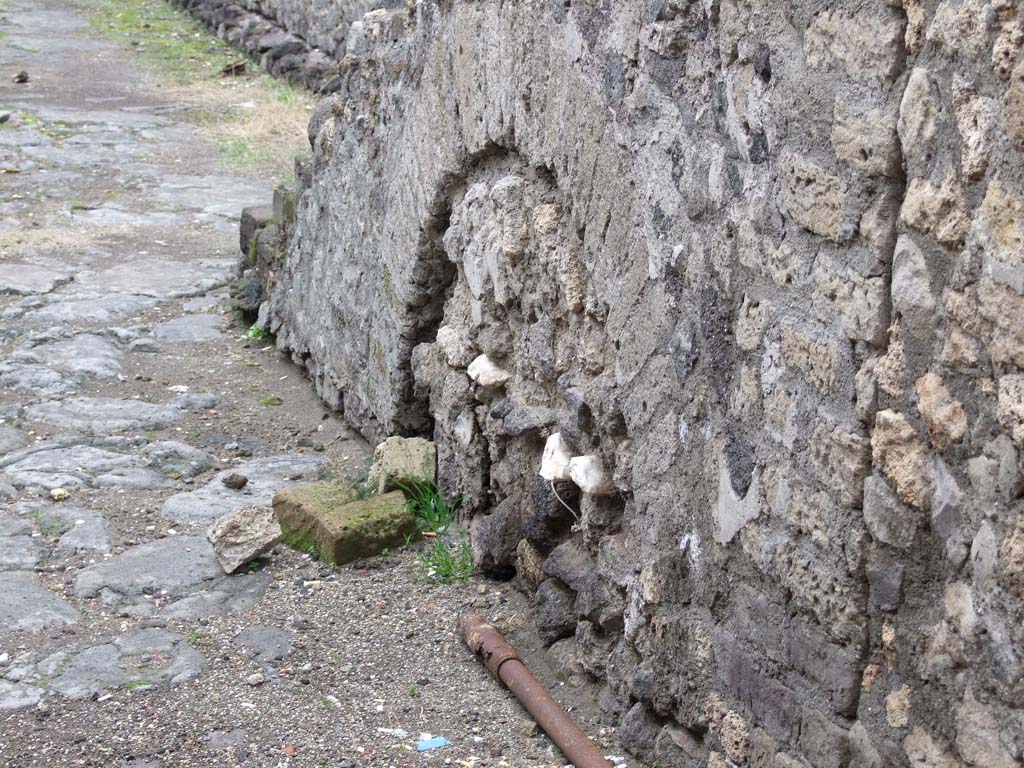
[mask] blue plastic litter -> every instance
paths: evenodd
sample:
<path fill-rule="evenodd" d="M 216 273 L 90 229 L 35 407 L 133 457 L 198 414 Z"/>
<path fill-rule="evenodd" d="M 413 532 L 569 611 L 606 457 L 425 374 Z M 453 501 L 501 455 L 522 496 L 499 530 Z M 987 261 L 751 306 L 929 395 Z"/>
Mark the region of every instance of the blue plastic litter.
<path fill-rule="evenodd" d="M 445 737 L 435 737 L 430 739 L 422 739 L 418 742 L 417 749 L 420 752 L 432 750 L 451 745 L 450 743 Z"/>

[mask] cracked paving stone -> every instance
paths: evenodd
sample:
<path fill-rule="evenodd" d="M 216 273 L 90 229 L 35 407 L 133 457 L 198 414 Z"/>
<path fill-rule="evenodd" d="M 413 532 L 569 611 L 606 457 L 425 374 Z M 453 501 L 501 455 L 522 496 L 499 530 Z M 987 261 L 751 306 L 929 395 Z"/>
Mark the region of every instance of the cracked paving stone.
<path fill-rule="evenodd" d="M 44 693 L 42 689 L 33 685 L 24 685 L 6 680 L 0 679 L 0 711 L 22 708 L 38 704 Z"/>
<path fill-rule="evenodd" d="M 22 363 L 0 363 L 0 390 L 10 390 L 30 393 L 37 397 L 58 397 L 73 394 L 79 390 L 80 384 L 74 377 L 40 364 Z"/>
<path fill-rule="evenodd" d="M 110 551 L 110 544 L 106 520 L 103 514 L 98 511 L 75 504 L 52 504 L 44 502 L 24 502 L 13 506 L 14 510 L 35 520 L 39 531 L 46 535 L 59 535 L 56 549 L 63 553 L 92 552 L 105 553 Z M 0 535 L 4 529 L 0 522 Z M 28 523 L 22 517 L 19 522 Z"/>
<path fill-rule="evenodd" d="M 109 293 L 118 293 L 162 299 L 188 297 L 203 294 L 230 281 L 234 277 L 235 260 L 203 260 L 181 261 L 150 259 L 146 260 L 133 260 L 90 275 L 80 275 L 77 281 L 83 288 L 103 291 Z"/>
<path fill-rule="evenodd" d="M 138 400 L 127 400 L 99 397 L 72 397 L 61 401 L 50 401 L 27 406 L 24 411 L 27 418 L 60 427 L 100 433 L 129 430 L 162 429 L 180 420 L 184 417 L 182 411 L 173 405 L 161 405 Z"/>
<path fill-rule="evenodd" d="M 17 263 L 0 264 L 0 294 L 30 295 L 50 293 L 58 287 L 71 281 L 75 275 L 73 271 L 56 267 Z"/>
<path fill-rule="evenodd" d="M 318 471 L 325 461 L 322 457 L 303 454 L 288 454 L 253 460 L 220 472 L 205 486 L 196 490 L 176 494 L 167 499 L 160 513 L 166 518 L 182 522 L 206 522 L 214 520 L 241 507 L 270 505 L 274 494 L 280 489 L 293 486 L 304 480 L 308 481 L 315 478 Z M 231 474 L 240 474 L 248 477 L 248 483 L 238 491 L 224 486 L 223 479 Z"/>
<path fill-rule="evenodd" d="M 183 443 L 175 441 L 158 441 L 147 445 L 142 449 L 142 453 L 148 460 L 149 466 L 166 475 L 182 478 L 193 478 L 211 468 L 216 461 L 214 457 L 206 452 Z"/>
<path fill-rule="evenodd" d="M 30 535 L 0 536 L 0 571 L 30 571 L 47 556 L 47 548 L 43 543 Z"/>
<path fill-rule="evenodd" d="M 28 436 L 22 431 L 12 427 L 8 427 L 0 426 L 0 456 L 23 447 L 28 443 Z"/>
<path fill-rule="evenodd" d="M 70 296 L 51 295 L 44 298 L 33 298 L 18 303 L 4 312 L 3 317 L 8 320 L 19 319 L 32 323 L 72 324 L 86 322 L 97 322 L 108 323 L 134 317 L 141 314 L 159 303 L 154 298 L 126 294 L 92 295 L 75 294 Z"/>
<path fill-rule="evenodd" d="M 203 536 L 175 536 L 138 545 L 117 556 L 79 572 L 74 583 L 74 593 L 81 598 L 100 598 L 105 605 L 122 609 L 127 614 L 145 616 L 159 612 L 164 616 L 178 618 L 194 618 L 246 610 L 254 605 L 268 584 L 268 578 L 263 574 L 249 574 L 229 577 L 223 573 L 211 544 Z"/>
<path fill-rule="evenodd" d="M 104 227 L 121 226 L 141 227 L 150 226 L 179 227 L 185 224 L 186 220 L 183 216 L 169 212 L 136 212 L 114 204 L 106 204 L 87 210 L 75 211 L 73 217 L 75 224 Z"/>
<path fill-rule="evenodd" d="M 0 631 L 23 630 L 33 630 L 55 626 L 63 626 L 76 623 L 80 615 L 76 608 L 49 590 L 39 584 L 30 574 L 17 572 L 0 573 Z"/>
<path fill-rule="evenodd" d="M 4 456 L 3 463 L 8 480 L 17 486 L 40 487 L 49 490 L 62 487 L 74 487 L 93 484 L 99 476 L 105 477 L 107 486 L 117 484 L 111 481 L 119 475 L 113 474 L 132 468 L 142 469 L 143 461 L 138 457 L 87 444 L 65 445 L 58 443 L 53 447 L 37 446 Z"/>
<path fill-rule="evenodd" d="M 40 667 L 56 667 L 63 671 L 45 687 L 69 698 L 78 699 L 100 693 L 105 690 L 127 687 L 134 689 L 180 684 L 197 676 L 206 665 L 203 656 L 191 647 L 184 636 L 157 628 L 144 628 L 114 638 L 111 642 L 86 648 L 77 654 L 60 651 L 54 660 L 44 659 Z"/>
<path fill-rule="evenodd" d="M 80 379 L 91 377 L 101 379 L 114 378 L 122 372 L 121 361 L 122 355 L 116 345 L 108 339 L 96 334 L 84 333 L 68 339 L 45 342 L 35 346 L 18 348 L 12 353 L 10 360 L 15 363 L 42 365 L 55 370 L 71 374 Z"/>
<path fill-rule="evenodd" d="M 193 314 L 176 318 L 157 325 L 154 329 L 154 335 L 159 339 L 173 341 L 194 342 L 211 341 L 222 337 L 225 324 L 224 319 L 216 315 L 208 314 Z"/>

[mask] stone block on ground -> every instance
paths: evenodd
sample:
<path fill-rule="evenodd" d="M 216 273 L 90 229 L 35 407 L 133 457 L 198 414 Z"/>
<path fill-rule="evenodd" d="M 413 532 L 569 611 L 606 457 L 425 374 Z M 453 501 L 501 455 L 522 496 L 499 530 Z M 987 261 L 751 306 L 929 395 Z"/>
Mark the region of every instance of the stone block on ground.
<path fill-rule="evenodd" d="M 374 461 L 368 476 L 367 485 L 375 490 L 378 494 L 394 489 L 394 481 L 406 478 L 436 479 L 436 448 L 434 443 L 423 438 L 389 437 L 376 447 L 374 453 Z"/>
<path fill-rule="evenodd" d="M 240 251 L 248 258 L 254 246 L 256 232 L 272 222 L 274 213 L 272 205 L 266 205 L 246 207 L 242 210 L 239 227 Z M 250 262 L 247 266 L 253 266 Z"/>
<path fill-rule="evenodd" d="M 284 540 L 289 546 L 305 551 L 314 546 L 324 562 L 340 565 L 378 554 L 384 549 L 400 545 L 417 531 L 414 513 L 408 508 L 403 493 L 395 492 L 360 500 L 353 500 L 349 487 L 336 483 L 319 483 L 281 491 L 274 498 L 274 511 L 283 532 Z"/>
<path fill-rule="evenodd" d="M 233 573 L 246 564 L 269 551 L 281 541 L 282 535 L 281 529 L 274 515 L 274 510 L 269 507 L 244 507 L 233 511 L 216 521 L 207 531 L 207 536 L 225 573 Z"/>

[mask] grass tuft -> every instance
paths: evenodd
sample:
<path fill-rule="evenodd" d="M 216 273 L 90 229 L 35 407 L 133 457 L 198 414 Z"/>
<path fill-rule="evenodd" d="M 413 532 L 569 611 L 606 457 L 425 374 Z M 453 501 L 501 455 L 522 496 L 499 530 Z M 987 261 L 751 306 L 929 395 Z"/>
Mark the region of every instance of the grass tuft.
<path fill-rule="evenodd" d="M 252 340 L 267 341 L 273 339 L 273 335 L 260 328 L 255 323 L 242 334 L 242 338 Z"/>
<path fill-rule="evenodd" d="M 450 504 L 445 500 L 443 492 L 433 479 L 407 478 L 394 484 L 406 495 L 408 507 L 415 513 L 418 530 L 426 539 L 416 565 L 428 580 L 445 583 L 468 578 L 475 569 L 469 537 L 466 531 L 459 531 L 457 535 L 450 531 L 461 499 L 457 499 Z"/>
<path fill-rule="evenodd" d="M 420 532 L 441 535 L 445 534 L 453 521 L 461 499 L 457 499 L 449 505 L 438 486 L 433 479 L 407 478 L 394 483 L 405 494 L 408 507 L 414 512 Z"/>
<path fill-rule="evenodd" d="M 473 574 L 475 566 L 468 534 L 464 529 L 455 537 L 438 537 L 427 540 L 417 562 L 417 567 L 427 580 L 445 583 L 465 580 Z"/>

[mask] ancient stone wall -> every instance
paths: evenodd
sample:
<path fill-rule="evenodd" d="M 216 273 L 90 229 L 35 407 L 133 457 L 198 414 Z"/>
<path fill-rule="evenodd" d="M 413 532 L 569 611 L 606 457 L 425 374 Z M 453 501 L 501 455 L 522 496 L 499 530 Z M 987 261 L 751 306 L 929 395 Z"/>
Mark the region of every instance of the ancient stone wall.
<path fill-rule="evenodd" d="M 302 170 L 295 206 L 278 205 L 284 248 L 256 264 L 267 298 L 261 316 L 283 349 L 308 366 L 319 392 L 369 436 L 432 434 L 446 491 L 463 497 L 481 567 L 535 594 L 537 626 L 563 659 L 607 685 L 606 706 L 621 715 L 623 743 L 661 766 L 1021 766 L 1024 747 L 1024 327 L 1024 73 L 1021 10 L 1010 0 L 933 0 L 752 3 L 741 0 L 424 1 L 367 15 L 342 66 L 338 92 L 321 103 L 311 124 L 312 162 Z"/>
<path fill-rule="evenodd" d="M 358 54 L 361 50 L 361 19 L 369 11 L 401 6 L 404 0 L 170 0 L 203 22 L 221 38 L 251 54 L 271 73 L 301 84 L 321 93 L 332 92 L 338 85 L 337 64 L 346 54 L 349 46 Z"/>

